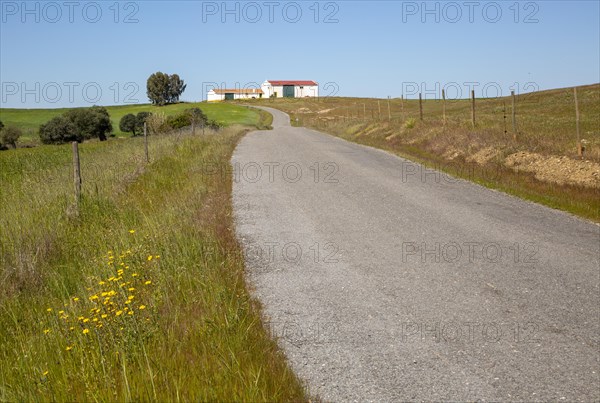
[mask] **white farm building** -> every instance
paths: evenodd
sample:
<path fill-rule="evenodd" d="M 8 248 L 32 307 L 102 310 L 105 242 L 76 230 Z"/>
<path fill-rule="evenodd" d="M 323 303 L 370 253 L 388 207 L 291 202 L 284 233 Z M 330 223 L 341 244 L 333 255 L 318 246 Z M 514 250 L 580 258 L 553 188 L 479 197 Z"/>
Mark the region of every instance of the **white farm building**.
<path fill-rule="evenodd" d="M 266 80 L 261 86 L 265 98 L 272 97 L 278 98 L 285 97 L 295 98 L 312 97 L 318 97 L 318 83 L 306 80 Z"/>
<path fill-rule="evenodd" d="M 207 101 L 210 102 L 227 100 L 244 99 L 248 99 L 263 98 L 263 90 L 254 88 L 238 89 L 223 89 L 215 88 L 208 91 L 207 96 Z"/>

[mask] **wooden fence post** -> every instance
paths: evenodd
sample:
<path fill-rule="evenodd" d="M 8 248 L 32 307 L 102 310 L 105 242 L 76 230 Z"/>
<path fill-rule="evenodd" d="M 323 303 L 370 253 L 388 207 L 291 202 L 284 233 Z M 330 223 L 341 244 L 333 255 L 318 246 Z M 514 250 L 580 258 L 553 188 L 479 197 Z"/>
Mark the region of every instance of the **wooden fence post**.
<path fill-rule="evenodd" d="M 79 208 L 79 204 L 81 197 L 81 190 L 82 184 L 80 164 L 80 160 L 78 146 L 78 142 L 74 141 L 73 143 L 72 141 L 73 162 L 74 181 L 75 199 L 75 206 L 78 212 Z"/>
<path fill-rule="evenodd" d="M 144 122 L 144 145 L 146 161 L 148 163 L 150 162 L 149 155 L 148 145 L 147 126 L 146 122 Z"/>
<path fill-rule="evenodd" d="M 402 120 L 404 117 L 404 98 L 402 93 L 401 98 L 401 108 Z"/>
<path fill-rule="evenodd" d="M 420 120 L 423 121 L 423 110 L 422 99 L 422 95 L 423 94 L 419 93 L 419 108 Z"/>
<path fill-rule="evenodd" d="M 475 95 L 474 90 L 471 90 L 471 111 L 472 125 L 474 129 L 475 127 Z"/>
<path fill-rule="evenodd" d="M 442 89 L 442 99 L 443 103 L 442 107 L 443 111 L 443 123 L 445 126 L 446 122 L 446 102 L 445 89 Z"/>
<path fill-rule="evenodd" d="M 512 105 L 512 116 L 513 136 L 513 140 L 517 142 L 517 135 L 516 114 L 516 107 L 515 90 L 511 91 Z"/>
<path fill-rule="evenodd" d="M 366 106 L 364 102 L 363 105 L 363 119 L 364 121 L 368 120 L 366 118 Z"/>
<path fill-rule="evenodd" d="M 580 134 L 580 116 L 578 98 L 577 93 L 577 89 L 578 88 L 574 87 L 574 99 L 575 103 L 576 121 L 577 146 L 577 148 L 578 156 L 582 158 L 583 160 L 583 151 Z"/>
<path fill-rule="evenodd" d="M 381 122 L 381 110 L 380 101 L 379 98 L 377 102 L 378 104 L 378 118 Z"/>
<path fill-rule="evenodd" d="M 388 96 L 388 104 L 387 102 L 388 108 L 388 121 L 391 121 L 391 113 L 390 100 L 390 96 Z"/>

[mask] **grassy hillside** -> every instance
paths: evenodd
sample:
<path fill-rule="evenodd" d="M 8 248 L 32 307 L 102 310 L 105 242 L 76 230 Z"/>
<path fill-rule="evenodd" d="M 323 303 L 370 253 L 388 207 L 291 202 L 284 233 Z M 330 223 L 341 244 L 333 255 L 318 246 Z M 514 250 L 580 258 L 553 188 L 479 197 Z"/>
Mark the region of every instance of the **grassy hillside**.
<path fill-rule="evenodd" d="M 233 150 L 246 129 L 234 125 L 216 134 L 199 135 L 155 136 L 150 137 L 150 164 L 145 163 L 142 138 L 112 139 L 106 142 L 87 142 L 80 145 L 84 195 L 78 213 L 74 204 L 70 145 L 11 150 L 0 153 L 0 350 L 0 401 L 304 401 L 304 391 L 261 324 L 260 310 L 245 288 L 243 256 L 234 236 L 230 198 L 231 177 L 226 169 L 217 173 L 213 167 L 227 167 Z M 228 107 L 215 105 L 214 113 L 224 110 Z"/>
<path fill-rule="evenodd" d="M 159 107 L 148 104 L 139 104 L 107 107 L 112 121 L 114 134 L 121 136 L 129 136 L 128 132 L 123 134 L 119 129 L 120 119 L 125 115 L 131 113 L 136 114 L 141 111 L 162 112 L 167 116 L 178 114 L 189 108 L 198 107 L 211 119 L 227 124 L 236 124 L 254 126 L 259 122 L 259 115 L 254 111 L 236 105 L 199 102 L 201 103 L 183 103 Z M 7 126 L 12 125 L 20 128 L 25 132 L 21 142 L 35 142 L 39 139 L 37 133 L 40 125 L 69 109 L 16 109 L 0 108 L 0 120 Z"/>
<path fill-rule="evenodd" d="M 516 96 L 516 134 L 512 125 L 512 98 L 476 99 L 476 120 L 474 128 L 471 119 L 471 101 L 465 99 L 446 101 L 446 120 L 443 119 L 443 101 L 430 99 L 423 101 L 423 121 L 420 120 L 419 100 L 384 99 L 341 98 L 261 100 L 247 103 L 274 107 L 289 112 L 293 124 L 312 127 L 352 141 L 384 149 L 493 188 L 600 221 L 600 84 L 578 87 L 580 114 L 580 130 L 585 149 L 583 160 L 578 157 L 573 88 L 559 89 Z"/>

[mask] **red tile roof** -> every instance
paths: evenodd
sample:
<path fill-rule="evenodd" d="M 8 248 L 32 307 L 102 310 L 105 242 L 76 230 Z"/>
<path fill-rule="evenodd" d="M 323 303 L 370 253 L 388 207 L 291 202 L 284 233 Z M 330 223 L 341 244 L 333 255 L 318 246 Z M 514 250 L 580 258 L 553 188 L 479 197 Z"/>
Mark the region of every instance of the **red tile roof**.
<path fill-rule="evenodd" d="M 301 86 L 315 86 L 319 85 L 315 82 L 313 81 L 304 80 L 306 81 L 298 80 L 267 80 L 271 85 L 276 86 L 288 85 Z"/>
<path fill-rule="evenodd" d="M 217 94 L 233 93 L 240 94 L 261 94 L 264 92 L 260 89 L 253 88 L 241 89 L 224 89 L 214 88 L 213 91 Z"/>

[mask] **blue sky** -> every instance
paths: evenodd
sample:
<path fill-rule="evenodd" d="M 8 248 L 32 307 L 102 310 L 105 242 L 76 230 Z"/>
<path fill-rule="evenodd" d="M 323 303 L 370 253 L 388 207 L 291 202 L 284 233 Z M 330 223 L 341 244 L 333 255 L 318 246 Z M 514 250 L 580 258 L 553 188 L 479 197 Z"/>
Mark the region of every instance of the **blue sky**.
<path fill-rule="evenodd" d="M 1 106 L 23 108 L 84 106 L 94 104 L 147 103 L 145 81 L 152 72 L 178 73 L 189 85 L 182 98 L 189 101 L 203 100 L 210 83 L 228 87 L 244 86 L 270 79 L 307 79 L 321 83 L 321 95 L 384 97 L 415 97 L 419 90 L 432 99 L 445 87 L 449 98 L 467 97 L 472 87 L 478 96 L 508 95 L 513 88 L 517 93 L 600 82 L 600 1 L 458 1 L 454 2 L 390 1 L 277 1 L 235 2 L 207 1 L 164 1 L 30 2 L 0 0 L 0 56 Z"/>

